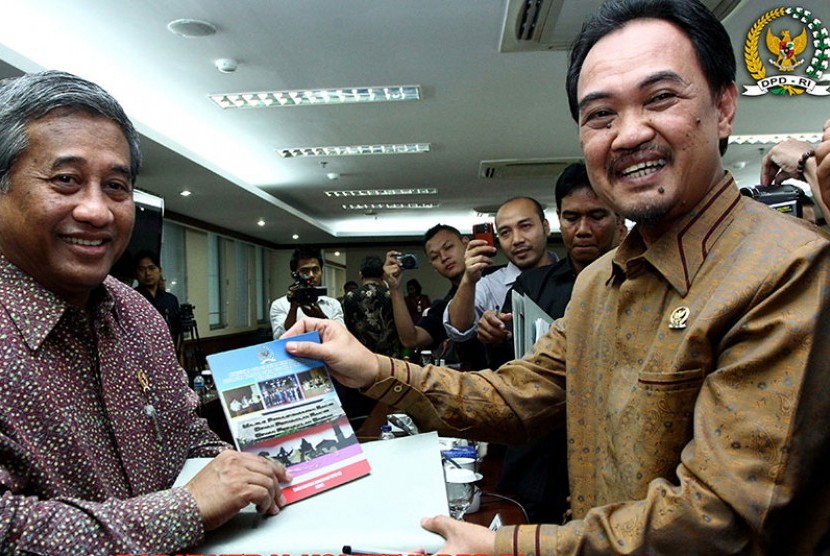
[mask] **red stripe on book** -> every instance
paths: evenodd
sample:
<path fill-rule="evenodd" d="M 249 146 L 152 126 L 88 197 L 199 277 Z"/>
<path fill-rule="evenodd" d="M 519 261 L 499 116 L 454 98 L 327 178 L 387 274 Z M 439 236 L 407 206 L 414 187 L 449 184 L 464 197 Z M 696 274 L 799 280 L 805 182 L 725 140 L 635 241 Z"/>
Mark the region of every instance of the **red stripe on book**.
<path fill-rule="evenodd" d="M 363 459 L 355 462 L 346 466 L 332 469 L 331 471 L 312 479 L 284 487 L 282 491 L 287 504 L 295 502 L 356 479 L 369 473 L 371 469 L 367 460 Z"/>

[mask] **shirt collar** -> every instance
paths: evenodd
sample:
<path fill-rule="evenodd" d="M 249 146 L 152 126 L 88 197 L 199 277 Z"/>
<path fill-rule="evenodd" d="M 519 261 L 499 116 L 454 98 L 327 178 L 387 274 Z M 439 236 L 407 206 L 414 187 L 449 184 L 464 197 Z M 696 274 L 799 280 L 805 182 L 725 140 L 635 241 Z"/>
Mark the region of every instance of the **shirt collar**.
<path fill-rule="evenodd" d="M 75 309 L 55 293 L 45 288 L 31 276 L 9 261 L 4 255 L 0 252 L 0 303 L 24 341 L 31 350 L 37 350 L 62 318 L 64 314 Z M 93 291 L 90 298 L 91 315 L 98 321 L 107 322 L 103 317 L 110 313 L 117 319 L 114 299 L 107 286 L 103 284 Z M 115 280 L 109 276 L 106 280 Z"/>
<path fill-rule="evenodd" d="M 511 285 L 515 280 L 522 272 L 520 268 L 512 262 L 508 262 L 507 266 L 502 274 L 502 281 L 504 285 Z"/>
<path fill-rule="evenodd" d="M 669 230 L 647 247 L 636 225 L 631 231 L 615 253 L 612 266 L 613 272 L 620 276 L 633 276 L 645 270 L 644 265 L 648 264 L 661 274 L 682 297 L 687 294 L 696 275 L 713 246 L 732 221 L 741 196 L 731 173 L 727 172 L 721 181 L 717 183 L 691 211 L 673 224 Z"/>

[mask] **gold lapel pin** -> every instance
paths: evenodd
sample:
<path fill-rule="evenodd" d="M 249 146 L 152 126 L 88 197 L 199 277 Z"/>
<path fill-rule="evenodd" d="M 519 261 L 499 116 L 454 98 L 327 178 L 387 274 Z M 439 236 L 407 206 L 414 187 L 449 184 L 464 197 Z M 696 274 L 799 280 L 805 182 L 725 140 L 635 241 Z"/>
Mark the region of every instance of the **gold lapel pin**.
<path fill-rule="evenodd" d="M 688 307 L 682 306 L 677 308 L 671 313 L 669 321 L 669 329 L 685 329 L 688 319 L 690 311 Z"/>

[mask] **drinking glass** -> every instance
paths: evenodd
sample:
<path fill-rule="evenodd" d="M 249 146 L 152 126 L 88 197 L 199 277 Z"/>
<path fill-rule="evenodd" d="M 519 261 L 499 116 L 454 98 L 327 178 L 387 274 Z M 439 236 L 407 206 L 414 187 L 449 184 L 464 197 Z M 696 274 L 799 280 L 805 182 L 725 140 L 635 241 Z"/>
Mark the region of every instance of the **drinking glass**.
<path fill-rule="evenodd" d="M 472 502 L 475 488 L 473 483 L 447 482 L 446 487 L 450 514 L 454 519 L 461 520 Z"/>

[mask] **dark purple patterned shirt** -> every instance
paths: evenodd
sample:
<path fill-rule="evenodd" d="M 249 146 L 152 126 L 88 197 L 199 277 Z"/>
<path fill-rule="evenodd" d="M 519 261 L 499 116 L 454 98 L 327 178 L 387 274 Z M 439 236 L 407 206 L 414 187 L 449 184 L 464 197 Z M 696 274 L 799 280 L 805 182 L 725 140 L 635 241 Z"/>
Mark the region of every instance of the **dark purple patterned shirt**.
<path fill-rule="evenodd" d="M 170 488 L 187 457 L 210 457 L 230 447 L 217 438 L 194 412 L 197 402 L 177 361 L 167 328 L 161 316 L 142 296 L 111 277 L 93 292 L 87 311 L 78 310 L 44 288 L 0 254 L 0 497 L 0 554 L 28 552 L 40 554 L 110 554 L 118 552 L 171 552 L 199 543 L 205 534 L 194 498 L 184 488 Z"/>

